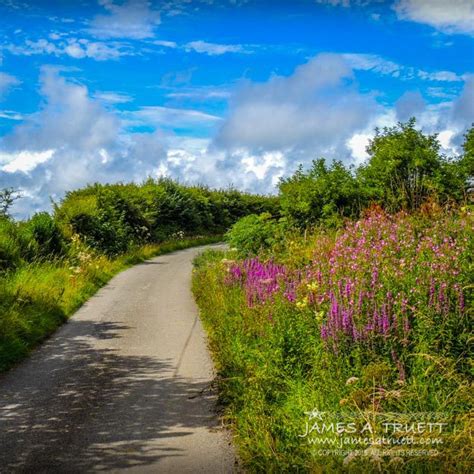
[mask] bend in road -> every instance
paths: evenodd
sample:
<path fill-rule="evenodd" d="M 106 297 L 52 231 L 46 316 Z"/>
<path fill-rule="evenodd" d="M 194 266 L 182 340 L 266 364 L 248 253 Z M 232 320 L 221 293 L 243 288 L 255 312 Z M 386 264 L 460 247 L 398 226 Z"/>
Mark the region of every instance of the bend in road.
<path fill-rule="evenodd" d="M 0 472 L 95 472 L 99 471 L 164 472 L 233 472 L 234 457 L 228 436 L 220 426 L 214 410 L 215 396 L 212 387 L 213 369 L 197 310 L 190 291 L 192 260 L 202 248 L 194 248 L 154 258 L 125 271 L 115 277 L 82 307 L 79 311 L 27 360 L 0 378 Z"/>

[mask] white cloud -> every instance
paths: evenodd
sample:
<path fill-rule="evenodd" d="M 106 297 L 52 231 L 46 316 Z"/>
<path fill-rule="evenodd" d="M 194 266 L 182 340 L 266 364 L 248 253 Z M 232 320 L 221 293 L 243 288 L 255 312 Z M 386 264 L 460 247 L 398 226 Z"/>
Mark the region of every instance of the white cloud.
<path fill-rule="evenodd" d="M 419 70 L 410 66 L 405 66 L 386 59 L 380 56 L 372 54 L 351 53 L 347 53 L 342 55 L 349 63 L 352 68 L 358 70 L 370 71 L 382 75 L 386 75 L 405 80 L 409 80 L 418 78 L 423 80 L 437 82 L 460 82 L 464 80 L 464 76 L 451 71 L 434 71 L 428 72 L 423 70 Z"/>
<path fill-rule="evenodd" d="M 157 131 L 150 133 L 127 133 L 118 113 L 104 108 L 101 104 L 104 100 L 115 101 L 122 98 L 110 92 L 98 93 L 98 97 L 92 97 L 85 86 L 67 80 L 51 67 L 43 69 L 40 79 L 42 100 L 42 106 L 39 111 L 28 116 L 8 134 L 0 140 L 0 187 L 12 186 L 23 191 L 24 198 L 15 205 L 16 216 L 22 217 L 49 207 L 49 197 L 60 199 L 66 191 L 94 182 L 141 181 L 147 176 L 157 176 L 165 171 L 169 175 L 180 180 L 216 184 L 219 171 L 216 164 L 221 158 L 221 154 L 208 152 L 208 141 L 194 138 L 182 138 Z M 214 123 L 218 117 L 192 110 L 150 107 L 138 110 L 135 120 L 149 126 L 193 124 Z"/>
<path fill-rule="evenodd" d="M 377 55 L 369 54 L 348 53 L 343 55 L 353 69 L 372 71 L 384 75 L 390 75 L 395 77 L 399 77 L 402 69 L 402 66 L 394 62 L 385 59 Z"/>
<path fill-rule="evenodd" d="M 11 120 L 19 121 L 24 119 L 24 115 L 21 114 L 17 112 L 8 110 L 0 110 L 0 118 Z"/>
<path fill-rule="evenodd" d="M 418 73 L 418 77 L 424 80 L 434 81 L 441 82 L 458 82 L 463 81 L 463 77 L 451 71 L 436 71 L 431 73 L 421 70 Z"/>
<path fill-rule="evenodd" d="M 198 110 L 176 108 L 157 106 L 145 106 L 136 111 L 128 112 L 124 112 L 124 117 L 128 120 L 130 124 L 140 125 L 167 126 L 186 126 L 206 123 L 204 124 L 214 123 L 222 119 L 220 117 L 205 113 Z"/>
<path fill-rule="evenodd" d="M 364 7 L 379 3 L 380 4 L 387 0 L 315 0 L 317 4 L 321 4 L 326 5 L 337 7 L 343 7 L 347 8 L 353 6 Z"/>
<path fill-rule="evenodd" d="M 231 96 L 231 92 L 225 89 L 210 87 L 201 87 L 199 88 L 185 89 L 181 88 L 177 91 L 168 93 L 167 92 L 166 97 L 173 99 L 184 99 L 207 100 L 220 100 L 229 99 Z"/>
<path fill-rule="evenodd" d="M 94 94 L 94 98 L 99 100 L 107 104 L 116 104 L 127 103 L 133 101 L 133 98 L 130 96 L 125 94 L 114 92 L 99 92 Z"/>
<path fill-rule="evenodd" d="M 272 184 L 275 185 L 283 174 L 283 170 L 285 169 L 285 158 L 283 153 L 278 151 L 273 152 L 265 152 L 259 156 L 249 156 L 244 153 L 244 155 L 241 159 L 241 162 L 244 166 L 245 172 L 249 173 L 249 172 L 253 173 L 258 180 L 263 180 L 272 168 L 280 170 L 278 171 L 280 172 L 272 176 Z"/>
<path fill-rule="evenodd" d="M 242 82 L 236 89 L 230 101 L 229 115 L 224 119 L 198 110 L 173 107 L 149 106 L 133 111 L 115 111 L 112 105 L 126 102 L 128 97 L 116 92 L 102 91 L 92 96 L 86 86 L 64 79 L 56 69 L 44 68 L 40 78 L 42 102 L 40 110 L 25 117 L 12 131 L 0 140 L 0 186 L 14 186 L 24 191 L 25 197 L 15 207 L 16 212 L 24 216 L 37 209 L 47 209 L 50 196 L 58 200 L 66 191 L 94 182 L 140 181 L 147 176 L 167 175 L 185 182 L 202 183 L 218 187 L 232 184 L 239 188 L 260 192 L 272 191 L 279 178 L 293 172 L 300 163 L 306 165 L 319 156 L 359 162 L 366 158 L 365 147 L 372 136 L 374 127 L 393 126 L 401 116 L 416 109 L 420 126 L 429 133 L 439 131 L 443 148 L 450 154 L 458 150 L 462 134 L 474 119 L 474 79 L 466 77 L 463 91 L 459 97 L 424 106 L 418 93 L 404 94 L 396 107 L 378 105 L 372 95 L 360 93 L 353 77 L 353 69 L 344 55 L 324 54 L 311 59 L 288 76 L 272 76 L 264 83 Z M 196 129 L 220 127 L 215 137 L 206 139 L 180 136 L 165 130 L 171 127 Z M 137 127 L 146 126 L 159 131 L 147 133 L 130 132 L 129 125 Z M 188 87 L 182 93 L 204 92 Z"/>
<path fill-rule="evenodd" d="M 202 53 L 210 55 L 220 55 L 228 53 L 239 53 L 244 52 L 244 48 L 240 45 L 222 44 L 211 43 L 199 40 L 197 41 L 188 42 L 185 46 L 185 51 L 194 51 L 198 53 Z"/>
<path fill-rule="evenodd" d="M 21 84 L 21 81 L 16 78 L 16 77 L 6 73 L 2 72 L 0 72 L 0 100 L 3 100 L 5 96 L 9 93 L 12 88 Z"/>
<path fill-rule="evenodd" d="M 27 117 L 25 121 L 16 127 L 12 133 L 3 139 L 3 144 L 8 148 L 14 148 L 22 150 L 41 151 L 48 149 L 67 148 L 71 147 L 82 150 L 92 151 L 113 141 L 119 125 L 116 118 L 101 108 L 99 104 L 89 99 L 87 88 L 81 85 L 69 83 L 53 68 L 43 68 L 41 76 L 41 93 L 45 102 L 44 107 L 38 112 Z"/>
<path fill-rule="evenodd" d="M 172 41 L 161 40 L 157 40 L 152 42 L 154 45 L 161 46 L 174 49 L 178 47 L 177 43 Z"/>
<path fill-rule="evenodd" d="M 95 16 L 90 25 L 89 32 L 93 35 L 102 38 L 121 38 L 142 39 L 149 38 L 154 36 L 154 28 L 160 24 L 160 16 L 159 12 L 150 8 L 151 3 L 147 0 L 129 0 L 122 4 L 117 4 L 110 0 L 100 0 L 99 2 L 109 14 Z"/>
<path fill-rule="evenodd" d="M 462 126 L 470 126 L 474 121 L 474 75 L 467 77 L 464 87 L 460 95 L 454 102 L 453 111 L 453 115 L 452 117 L 454 121 Z"/>
<path fill-rule="evenodd" d="M 347 147 L 351 150 L 351 154 L 359 164 L 369 157 L 366 149 L 369 144 L 369 142 L 373 135 L 366 133 L 356 133 L 347 140 Z"/>
<path fill-rule="evenodd" d="M 9 153 L 0 153 L 0 163 L 3 163 L 2 170 L 11 173 L 18 171 L 25 172 L 31 171 L 33 169 L 39 164 L 48 161 L 52 156 L 55 150 L 46 150 L 41 152 L 34 152 L 24 151 Z"/>
<path fill-rule="evenodd" d="M 296 69 L 290 77 L 275 76 L 265 83 L 247 83 L 242 85 L 232 103 L 229 117 L 224 123 L 216 139 L 218 145 L 224 147 L 271 151 L 289 149 L 301 149 L 321 152 L 339 144 L 344 141 L 348 133 L 360 126 L 375 107 L 375 103 L 370 97 L 359 94 L 351 82 L 352 71 L 347 62 L 341 56 L 333 54 L 321 54 Z"/>
<path fill-rule="evenodd" d="M 423 97 L 419 91 L 408 91 L 402 95 L 395 105 L 396 115 L 397 113 L 397 119 L 401 121 L 405 121 L 414 116 L 419 116 L 420 113 L 424 111 L 427 105 Z"/>
<path fill-rule="evenodd" d="M 316 3 L 319 4 L 323 4 L 332 6 L 336 6 L 349 7 L 351 4 L 351 0 L 316 0 Z"/>
<path fill-rule="evenodd" d="M 51 41 L 44 39 L 34 40 L 26 40 L 24 44 L 20 45 L 10 44 L 4 46 L 4 49 L 15 55 L 23 55 L 27 56 L 36 55 L 41 55 L 68 56 L 77 59 L 90 58 L 98 61 L 115 60 L 125 55 L 129 55 L 133 54 L 131 48 L 120 43 L 114 42 L 103 43 L 105 42 L 90 41 L 89 39 L 70 38 L 66 40 Z"/>
<path fill-rule="evenodd" d="M 402 19 L 409 20 L 421 23 L 427 24 L 446 33 L 461 33 L 474 35 L 474 2 L 470 0 L 398 0 L 394 7 L 398 15 Z"/>

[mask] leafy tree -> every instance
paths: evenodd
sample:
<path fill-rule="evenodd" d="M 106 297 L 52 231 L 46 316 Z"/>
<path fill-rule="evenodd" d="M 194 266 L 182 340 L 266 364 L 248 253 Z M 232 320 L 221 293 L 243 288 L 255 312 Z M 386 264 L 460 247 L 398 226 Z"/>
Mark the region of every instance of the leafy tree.
<path fill-rule="evenodd" d="M 313 162 L 311 169 L 306 172 L 300 167 L 293 176 L 281 180 L 279 185 L 282 213 L 286 217 L 299 226 L 303 227 L 320 222 L 332 225 L 339 223 L 341 217 L 353 217 L 357 215 L 363 203 L 363 199 L 357 182 L 350 168 L 345 167 L 341 161 L 334 161 L 329 167 L 323 158 Z"/>
<path fill-rule="evenodd" d="M 465 140 L 462 146 L 463 148 L 463 155 L 460 161 L 460 165 L 462 168 L 466 181 L 466 187 L 472 190 L 474 183 L 474 123 L 464 136 Z"/>
<path fill-rule="evenodd" d="M 378 202 L 390 211 L 395 211 L 401 209 L 416 209 L 429 195 L 435 195 L 439 189 L 437 177 L 443 164 L 440 154 L 440 144 L 436 135 L 425 135 L 415 128 L 416 122 L 414 117 L 405 123 L 399 123 L 394 127 L 386 127 L 382 130 L 376 129 L 375 137 L 371 140 L 367 150 L 370 156 L 368 163 L 360 167 L 357 174 L 361 185 L 369 200 Z"/>

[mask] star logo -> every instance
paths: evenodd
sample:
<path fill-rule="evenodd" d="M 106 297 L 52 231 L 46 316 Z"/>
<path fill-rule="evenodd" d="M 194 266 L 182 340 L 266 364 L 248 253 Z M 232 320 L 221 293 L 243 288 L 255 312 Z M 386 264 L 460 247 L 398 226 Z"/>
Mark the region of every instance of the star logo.
<path fill-rule="evenodd" d="M 323 421 L 322 414 L 323 416 L 325 412 L 321 412 L 317 409 L 313 409 L 313 410 L 305 412 L 303 413 L 308 416 L 309 420 L 317 419 L 321 421 Z"/>

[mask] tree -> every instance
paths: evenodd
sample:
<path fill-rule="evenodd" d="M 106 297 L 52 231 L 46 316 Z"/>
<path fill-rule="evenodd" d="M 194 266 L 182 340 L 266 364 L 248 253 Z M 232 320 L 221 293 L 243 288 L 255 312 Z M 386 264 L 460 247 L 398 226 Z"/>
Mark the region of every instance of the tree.
<path fill-rule="evenodd" d="M 463 155 L 461 159 L 460 164 L 465 174 L 466 180 L 466 185 L 472 189 L 473 185 L 474 177 L 474 124 L 472 124 L 471 127 L 464 136 L 465 140 L 462 146 L 463 148 Z"/>
<path fill-rule="evenodd" d="M 20 198 L 22 196 L 13 188 L 7 188 L 0 190 L 0 217 L 8 217 L 8 212 L 14 201 Z"/>
<path fill-rule="evenodd" d="M 378 202 L 391 211 L 402 209 L 413 209 L 417 207 L 429 196 L 437 193 L 437 177 L 444 161 L 440 155 L 440 144 L 436 135 L 426 135 L 415 128 L 416 122 L 415 118 L 411 118 L 407 123 L 399 123 L 394 127 L 386 127 L 381 131 L 377 128 L 375 136 L 370 142 L 367 151 L 370 156 L 368 163 L 360 167 L 358 171 L 358 178 L 370 200 Z"/>
<path fill-rule="evenodd" d="M 324 221 L 325 224 L 331 225 L 340 223 L 341 217 L 354 217 L 358 215 L 362 204 L 358 184 L 351 169 L 346 167 L 341 161 L 334 161 L 328 166 L 324 159 L 314 160 L 311 168 L 306 172 L 300 167 L 293 176 L 281 180 L 279 185 L 282 213 L 286 217 L 299 226 L 303 227 Z"/>

